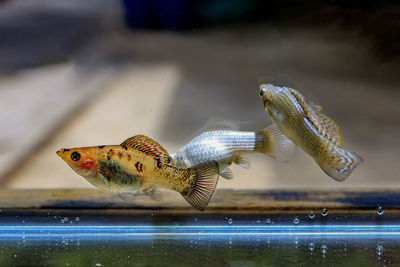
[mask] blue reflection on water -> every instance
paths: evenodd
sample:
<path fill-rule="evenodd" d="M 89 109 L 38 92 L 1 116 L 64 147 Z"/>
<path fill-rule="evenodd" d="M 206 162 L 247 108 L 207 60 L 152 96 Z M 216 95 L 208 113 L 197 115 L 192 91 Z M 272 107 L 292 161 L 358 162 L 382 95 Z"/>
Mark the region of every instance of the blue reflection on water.
<path fill-rule="evenodd" d="M 56 237 L 60 236 L 89 237 L 98 237 L 105 238 L 110 237 L 115 238 L 119 236 L 213 236 L 279 236 L 283 237 L 304 236 L 353 236 L 359 238 L 364 238 L 368 236 L 400 236 L 400 224 L 394 224 L 390 225 L 294 225 L 238 225 L 232 226 L 214 225 L 216 226 L 208 225 L 162 226 L 132 225 L 133 226 L 122 225 L 63 225 L 59 226 L 51 225 L 18 225 L 0 226 L 0 238 L 39 237 Z"/>

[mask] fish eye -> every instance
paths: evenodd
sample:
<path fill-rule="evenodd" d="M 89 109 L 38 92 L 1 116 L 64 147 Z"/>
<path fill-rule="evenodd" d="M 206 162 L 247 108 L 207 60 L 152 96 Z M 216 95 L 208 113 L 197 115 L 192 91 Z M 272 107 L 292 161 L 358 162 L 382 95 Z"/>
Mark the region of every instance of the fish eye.
<path fill-rule="evenodd" d="M 266 89 L 264 88 L 263 87 L 260 91 L 260 96 L 262 96 L 266 93 Z"/>
<path fill-rule="evenodd" d="M 81 157 L 80 153 L 75 151 L 76 152 L 71 153 L 71 159 L 74 161 L 79 161 Z"/>

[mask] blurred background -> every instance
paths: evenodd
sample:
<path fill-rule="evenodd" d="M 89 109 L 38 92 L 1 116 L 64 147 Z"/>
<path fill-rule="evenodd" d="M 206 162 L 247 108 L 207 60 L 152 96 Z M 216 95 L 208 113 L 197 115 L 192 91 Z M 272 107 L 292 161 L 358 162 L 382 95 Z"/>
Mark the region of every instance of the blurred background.
<path fill-rule="evenodd" d="M 397 1 L 321 0 L 210 0 L 206 1 L 162 0 L 125 1 L 93 0 L 0 0 L 0 188 L 67 188 L 92 187 L 86 180 L 76 174 L 55 153 L 59 148 L 111 144 L 118 144 L 130 136 L 144 134 L 157 140 L 171 153 L 183 146 L 190 136 L 212 116 L 247 122 L 243 130 L 258 130 L 272 123 L 259 98 L 259 83 L 267 82 L 296 88 L 314 102 L 323 106 L 325 114 L 337 121 L 342 130 L 344 147 L 361 155 L 365 160 L 344 183 L 338 183 L 328 177 L 307 154 L 298 149 L 292 162 L 285 164 L 260 154 L 248 155 L 252 165 L 249 171 L 233 165 L 234 180 L 220 179 L 219 188 L 249 189 L 300 188 L 397 187 L 399 183 L 400 119 L 400 6 Z"/>

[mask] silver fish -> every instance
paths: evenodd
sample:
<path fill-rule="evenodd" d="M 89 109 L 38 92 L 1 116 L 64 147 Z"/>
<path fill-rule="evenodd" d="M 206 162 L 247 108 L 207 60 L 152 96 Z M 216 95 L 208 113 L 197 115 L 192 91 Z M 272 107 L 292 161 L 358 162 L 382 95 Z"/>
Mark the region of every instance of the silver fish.
<path fill-rule="evenodd" d="M 198 135 L 193 138 L 177 152 L 169 156 L 170 162 L 177 168 L 186 168 L 210 161 L 217 161 L 218 163 L 221 176 L 227 179 L 233 179 L 233 172 L 228 168 L 233 162 L 244 168 L 249 168 L 249 161 L 243 157 L 243 154 L 258 152 L 262 153 L 282 161 L 289 161 L 294 151 L 295 147 L 294 143 L 284 136 L 274 124 L 258 132 L 248 131 L 240 131 L 236 123 L 229 121 L 214 118 L 208 121 L 204 127 L 200 130 Z"/>

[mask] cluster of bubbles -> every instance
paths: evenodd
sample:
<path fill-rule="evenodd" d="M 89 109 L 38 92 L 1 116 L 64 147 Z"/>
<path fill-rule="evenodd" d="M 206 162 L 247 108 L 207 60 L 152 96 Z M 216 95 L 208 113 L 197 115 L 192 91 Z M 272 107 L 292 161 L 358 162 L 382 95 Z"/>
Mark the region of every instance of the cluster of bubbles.
<path fill-rule="evenodd" d="M 69 219 L 68 217 L 63 217 L 65 218 L 61 218 L 61 220 L 60 220 L 62 224 L 68 223 Z M 80 221 L 80 218 L 79 217 L 75 217 L 74 221 L 72 218 L 70 221 L 71 224 L 75 222 L 73 221 L 78 222 Z M 54 216 L 54 218 L 57 218 L 57 216 Z"/>
<path fill-rule="evenodd" d="M 311 210 L 308 215 L 308 218 L 312 220 L 315 219 L 316 215 L 314 211 L 312 210 Z M 323 208 L 321 211 L 321 215 L 324 217 L 326 217 L 328 214 L 329 213 L 327 208 Z M 293 224 L 298 225 L 300 222 L 300 220 L 298 216 L 295 216 L 293 220 Z M 265 220 L 266 225 L 267 224 L 271 224 L 271 219 L 270 220 L 269 218 Z M 229 219 L 228 222 L 230 224 L 232 224 L 232 219 Z M 257 221 L 257 223 L 260 223 L 262 221 Z"/>
<path fill-rule="evenodd" d="M 321 248 L 321 253 L 322 253 L 324 257 L 325 255 L 326 254 L 328 250 L 328 246 L 326 244 L 322 244 L 320 250 Z M 315 249 L 315 244 L 312 242 L 311 242 L 308 244 L 308 248 L 310 252 L 313 252 Z"/>
<path fill-rule="evenodd" d="M 377 245 L 376 250 L 378 256 L 382 256 L 383 255 L 383 251 L 384 249 L 382 245 Z"/>

